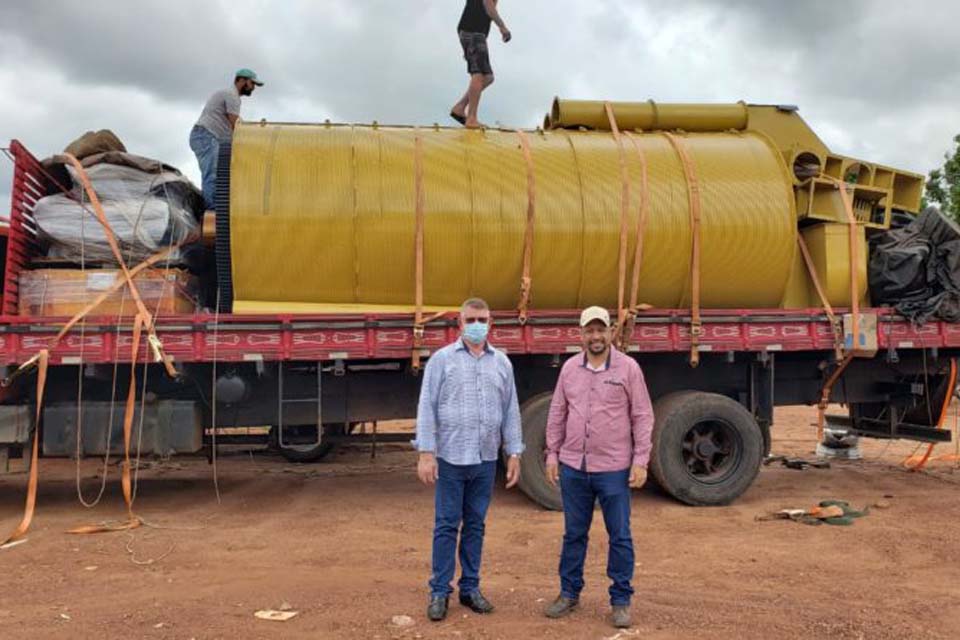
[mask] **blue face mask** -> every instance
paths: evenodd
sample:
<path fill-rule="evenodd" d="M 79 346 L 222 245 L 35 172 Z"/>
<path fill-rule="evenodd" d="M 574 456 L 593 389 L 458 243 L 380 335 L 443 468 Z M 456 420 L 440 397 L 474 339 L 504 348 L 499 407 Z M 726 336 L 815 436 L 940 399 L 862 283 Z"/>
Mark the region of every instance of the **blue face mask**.
<path fill-rule="evenodd" d="M 472 323 L 466 324 L 463 331 L 463 336 L 470 342 L 476 345 L 480 345 L 484 344 L 488 336 L 489 326 L 487 323 L 473 322 Z"/>

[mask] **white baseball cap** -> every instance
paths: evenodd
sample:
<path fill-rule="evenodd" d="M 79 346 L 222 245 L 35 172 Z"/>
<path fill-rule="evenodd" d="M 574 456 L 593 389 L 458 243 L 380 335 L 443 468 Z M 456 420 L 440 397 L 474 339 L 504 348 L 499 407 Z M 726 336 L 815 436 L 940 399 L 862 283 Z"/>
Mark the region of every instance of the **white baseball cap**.
<path fill-rule="evenodd" d="M 597 320 L 601 321 L 605 326 L 609 327 L 611 323 L 609 312 L 605 308 L 597 306 L 592 306 L 583 310 L 580 317 L 580 326 L 583 327 L 587 326 L 591 322 Z"/>

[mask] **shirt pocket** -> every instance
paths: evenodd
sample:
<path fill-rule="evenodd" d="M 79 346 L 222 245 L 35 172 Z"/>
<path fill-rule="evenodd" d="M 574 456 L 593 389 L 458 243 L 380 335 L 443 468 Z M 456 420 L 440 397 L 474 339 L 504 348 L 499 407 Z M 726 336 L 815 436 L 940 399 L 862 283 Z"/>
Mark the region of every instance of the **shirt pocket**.
<path fill-rule="evenodd" d="M 485 368 L 481 372 L 479 382 L 482 388 L 477 391 L 483 394 L 484 419 L 487 425 L 493 427 L 498 427 L 502 421 L 505 399 L 507 395 L 507 384 L 512 382 L 497 368 Z"/>
<path fill-rule="evenodd" d="M 600 386 L 601 388 L 600 395 L 603 402 L 603 408 L 607 411 L 613 413 L 628 413 L 629 399 L 626 386 L 626 381 L 618 378 L 611 378 L 604 379 Z"/>
<path fill-rule="evenodd" d="M 464 380 L 464 374 L 462 368 L 451 362 L 447 362 L 444 367 L 442 377 L 439 394 L 441 403 L 445 403 L 456 400 L 462 396 Z"/>

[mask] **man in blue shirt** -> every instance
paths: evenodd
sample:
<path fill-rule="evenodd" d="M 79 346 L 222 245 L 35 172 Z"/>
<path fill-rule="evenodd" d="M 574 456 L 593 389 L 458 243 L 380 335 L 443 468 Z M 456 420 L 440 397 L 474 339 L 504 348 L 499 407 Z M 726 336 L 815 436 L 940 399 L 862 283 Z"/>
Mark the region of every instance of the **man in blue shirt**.
<path fill-rule="evenodd" d="M 516 390 L 511 363 L 505 354 L 491 346 L 487 340 L 492 321 L 488 304 L 481 299 L 469 299 L 462 305 L 460 315 L 461 339 L 433 354 L 425 368 L 417 416 L 415 448 L 420 452 L 417 473 L 424 484 L 435 484 L 435 523 L 432 554 L 431 596 L 427 614 L 430 620 L 439 621 L 446 617 L 451 586 L 455 571 L 458 533 L 461 576 L 458 584 L 460 603 L 478 613 L 490 613 L 494 608 L 478 589 L 485 518 L 492 494 L 501 442 L 507 456 L 507 489 L 514 487 L 520 478 L 519 456 L 524 450 Z"/>

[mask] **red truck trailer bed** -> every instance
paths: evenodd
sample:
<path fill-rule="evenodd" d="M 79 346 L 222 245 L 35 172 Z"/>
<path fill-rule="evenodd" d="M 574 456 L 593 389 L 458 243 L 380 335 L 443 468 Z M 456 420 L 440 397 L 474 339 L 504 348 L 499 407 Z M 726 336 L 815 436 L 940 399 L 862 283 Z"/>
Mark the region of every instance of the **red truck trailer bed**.
<path fill-rule="evenodd" d="M 269 315 L 201 314 L 163 317 L 157 320 L 157 333 L 166 353 L 179 362 L 298 361 L 383 359 L 409 358 L 413 350 L 413 325 L 411 315 Z M 828 319 L 821 310 L 789 310 L 746 309 L 704 312 L 700 352 L 766 352 L 828 351 L 833 349 L 834 336 Z M 52 364 L 100 363 L 130 360 L 131 321 L 118 323 L 116 318 L 90 318 L 54 345 L 50 344 L 68 318 L 0 316 L 0 363 L 22 363 L 35 355 L 40 348 L 52 346 L 50 354 Z M 576 311 L 534 311 L 524 327 L 511 314 L 497 313 L 490 341 L 510 354 L 564 354 L 580 350 L 580 337 Z M 867 309 L 862 312 L 878 314 L 878 349 L 910 349 L 960 347 L 960 325 L 938 322 L 914 326 L 885 309 Z M 690 351 L 689 316 L 683 311 L 649 311 L 639 315 L 629 351 L 644 353 L 681 352 Z M 424 332 L 423 355 L 452 342 L 458 334 L 453 314 L 430 323 Z M 144 343 L 141 358 L 151 357 Z"/>

